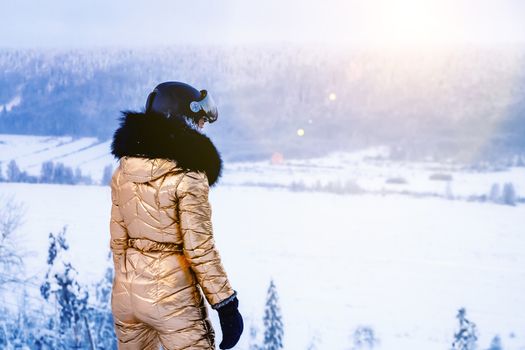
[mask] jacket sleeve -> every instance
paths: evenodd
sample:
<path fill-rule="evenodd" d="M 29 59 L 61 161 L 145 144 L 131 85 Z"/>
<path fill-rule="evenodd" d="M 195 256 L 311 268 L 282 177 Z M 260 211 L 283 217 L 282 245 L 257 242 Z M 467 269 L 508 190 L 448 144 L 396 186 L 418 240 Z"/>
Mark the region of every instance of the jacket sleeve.
<path fill-rule="evenodd" d="M 180 223 L 184 250 L 184 254 L 194 272 L 207 300 L 212 308 L 216 308 L 228 302 L 235 296 L 235 292 L 231 287 L 214 242 L 211 220 L 211 207 L 208 200 L 209 187 L 207 178 L 204 173 L 188 172 L 183 177 L 177 189 L 177 193 Z"/>
<path fill-rule="evenodd" d="M 127 247 L 128 239 L 128 235 L 127 230 L 118 205 L 118 186 L 117 182 L 118 174 L 115 174 L 112 179 L 111 184 L 111 195 L 112 205 L 111 209 L 110 230 L 111 239 L 110 240 L 110 247 L 113 254 L 113 259 L 115 266 L 115 271 L 119 270 L 117 269 L 119 258 L 123 256 Z"/>

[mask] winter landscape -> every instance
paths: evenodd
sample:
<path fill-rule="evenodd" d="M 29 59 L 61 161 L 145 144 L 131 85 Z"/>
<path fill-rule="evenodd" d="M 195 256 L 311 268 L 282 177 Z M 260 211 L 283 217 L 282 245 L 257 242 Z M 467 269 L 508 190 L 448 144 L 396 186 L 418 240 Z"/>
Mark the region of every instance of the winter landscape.
<path fill-rule="evenodd" d="M 113 135 L 125 111 L 141 111 L 152 88 L 161 81 L 183 81 L 212 92 L 219 109 L 219 120 L 203 129 L 220 151 L 225 166 L 218 184 L 210 190 L 215 240 L 244 317 L 245 329 L 236 350 L 525 350 L 525 50 L 524 5 L 516 0 L 489 2 L 410 0 L 368 2 L 331 0 L 298 2 L 269 0 L 259 4 L 233 0 L 201 2 L 184 11 L 180 1 L 158 1 L 155 16 L 140 1 L 74 2 L 53 0 L 29 10 L 20 2 L 2 3 L 0 31 L 0 349 L 117 349 L 110 304 L 113 270 L 110 246 L 111 176 L 120 163 L 110 154 Z M 219 344 L 222 334 L 217 313 L 208 307 Z"/>
<path fill-rule="evenodd" d="M 211 192 L 216 238 L 226 266 L 239 293 L 247 330 L 238 349 L 252 349 L 261 342 L 264 331 L 263 319 L 267 289 L 271 280 L 275 283 L 283 320 L 285 349 L 302 349 L 448 349 L 459 326 L 456 316 L 460 308 L 466 308 L 468 319 L 476 324 L 479 348 L 488 348 L 494 337 L 499 336 L 506 349 L 524 349 L 525 337 L 521 332 L 524 321 L 525 299 L 522 292 L 525 285 L 523 222 L 525 208 L 520 192 L 525 186 L 525 168 L 520 162 L 505 169 L 478 171 L 433 162 L 409 163 L 392 160 L 387 147 L 380 147 L 352 153 L 337 153 L 318 159 L 227 163 L 220 185 Z M 27 315 L 36 314 L 43 304 L 51 316 L 54 305 L 45 302 L 39 289 L 48 271 L 49 232 L 57 235 L 67 226 L 65 237 L 70 248 L 63 257 L 78 273 L 76 280 L 89 295 L 89 304 L 97 304 L 96 292 L 110 265 L 108 257 L 109 187 L 104 184 L 103 168 L 116 163 L 108 156 L 108 144 L 85 139 L 0 135 L 4 183 L 0 183 L 3 202 L 14 201 L 23 205 L 23 222 L 15 233 L 17 254 L 24 257 L 23 290 L 3 289 L 4 309 L 19 313 L 23 304 Z M 16 159 L 28 177 L 40 178 L 43 164 L 49 160 L 88 175 L 92 184 L 13 183 L 7 154 Z M 4 322 L 3 344 L 15 347 L 15 340 L 5 336 L 17 322 Z M 98 322 L 90 319 L 95 330 Z M 40 331 L 33 336 L 46 337 Z"/>

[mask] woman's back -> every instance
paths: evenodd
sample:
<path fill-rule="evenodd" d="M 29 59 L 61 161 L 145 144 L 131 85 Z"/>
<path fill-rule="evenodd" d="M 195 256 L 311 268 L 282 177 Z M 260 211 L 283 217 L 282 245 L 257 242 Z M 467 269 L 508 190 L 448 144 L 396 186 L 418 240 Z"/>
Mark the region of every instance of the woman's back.
<path fill-rule="evenodd" d="M 218 311 L 224 336 L 220 348 L 231 348 L 236 344 L 242 332 L 243 326 L 235 291 L 231 287 L 214 243 L 210 207 L 208 199 L 209 186 L 214 184 L 220 175 L 222 164 L 219 153 L 209 138 L 200 132 L 195 123 L 180 113 L 194 113 L 201 128 L 205 118 L 212 123 L 218 116 L 211 97 L 205 90 L 199 91 L 186 84 L 174 82 L 159 84 L 149 96 L 145 112 L 125 112 L 121 125 L 115 132 L 111 152 L 121 161 L 112 178 L 111 189 L 112 203 L 110 227 L 115 273 L 112 295 L 112 306 L 119 349 L 158 349 L 160 344 L 166 349 L 214 349 L 214 333 L 208 318 L 205 300 Z"/>
<path fill-rule="evenodd" d="M 211 221 L 211 210 L 208 200 L 208 181 L 204 173 L 185 171 L 177 167 L 177 163 L 169 160 L 134 157 L 123 157 L 112 179 L 112 198 L 113 204 L 111 225 L 112 237 L 112 247 L 122 254 L 115 254 L 115 281 L 113 291 L 112 306 L 117 328 L 121 330 L 121 340 L 128 334 L 130 341 L 137 339 L 136 328 L 153 329 L 158 336 L 145 341 L 141 339 L 140 348 L 151 344 L 153 349 L 160 340 L 165 348 L 214 349 L 214 333 L 209 320 L 203 296 L 199 289 L 200 284 L 211 306 L 236 295 L 230 286 L 214 245 Z"/>
<path fill-rule="evenodd" d="M 152 159 L 133 157 L 125 157 L 120 160 L 120 165 L 115 172 L 112 190 L 130 238 L 173 243 L 182 244 L 177 212 L 178 201 L 176 195 L 177 187 L 185 174 L 173 161 L 162 159 Z"/>

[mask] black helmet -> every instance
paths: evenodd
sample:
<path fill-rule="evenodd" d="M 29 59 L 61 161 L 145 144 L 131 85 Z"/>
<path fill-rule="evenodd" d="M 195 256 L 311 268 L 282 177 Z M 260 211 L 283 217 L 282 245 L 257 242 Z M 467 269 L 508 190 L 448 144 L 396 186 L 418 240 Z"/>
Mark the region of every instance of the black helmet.
<path fill-rule="evenodd" d="M 158 85 L 148 96 L 145 108 L 147 112 L 155 112 L 163 114 L 169 117 L 176 117 L 185 116 L 197 123 L 200 118 L 204 118 L 207 122 L 212 123 L 218 119 L 218 113 L 216 105 L 210 94 L 205 90 L 198 90 L 187 84 L 179 82 L 165 82 Z"/>

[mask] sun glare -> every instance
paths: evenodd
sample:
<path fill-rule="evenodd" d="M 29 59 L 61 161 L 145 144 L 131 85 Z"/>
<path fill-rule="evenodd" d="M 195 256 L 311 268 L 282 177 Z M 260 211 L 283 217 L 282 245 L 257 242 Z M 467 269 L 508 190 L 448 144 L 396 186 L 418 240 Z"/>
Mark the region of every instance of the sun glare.
<path fill-rule="evenodd" d="M 370 17 L 368 22 L 370 39 L 371 42 L 384 45 L 415 44 L 430 44 L 449 43 L 454 41 L 459 33 L 457 31 L 457 25 L 459 16 L 460 8 L 452 2 L 444 0 L 440 1 L 432 0 L 378 0 L 370 3 L 367 13 Z"/>

